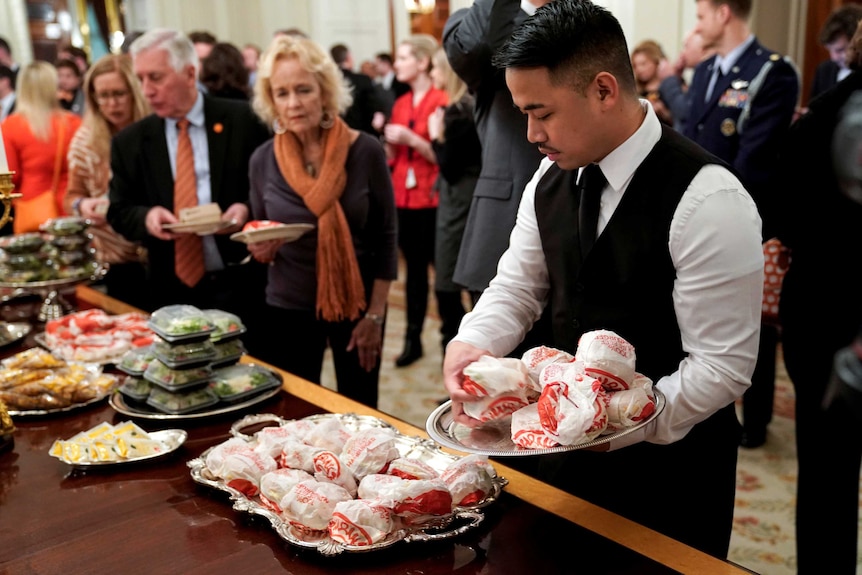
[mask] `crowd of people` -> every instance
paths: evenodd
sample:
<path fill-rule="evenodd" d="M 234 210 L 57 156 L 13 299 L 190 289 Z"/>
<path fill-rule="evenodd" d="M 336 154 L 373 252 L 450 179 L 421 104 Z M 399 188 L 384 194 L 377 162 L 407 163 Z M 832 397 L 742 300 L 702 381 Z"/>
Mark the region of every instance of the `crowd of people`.
<path fill-rule="evenodd" d="M 444 380 L 456 421 L 475 427 L 462 405 L 477 398 L 463 390 L 463 369 L 483 355 L 514 356 L 539 343 L 573 353 L 583 332 L 612 329 L 637 348 L 638 368 L 668 397 L 665 412 L 647 427 L 600 447 L 543 458 L 533 473 L 558 486 L 721 558 L 727 555 L 734 501 L 737 448 L 763 446 L 772 412 L 777 345 L 783 340 L 786 365 L 796 388 L 799 479 L 797 540 L 800 573 L 826 568 L 817 530 L 840 507 L 841 533 L 830 552 L 829 573 L 855 569 L 860 448 L 842 465 L 820 448 L 818 433 L 845 415 L 838 406 L 822 406 L 833 354 L 856 335 L 862 316 L 852 280 L 823 283 L 854 252 L 862 207 L 842 195 L 830 159 L 830 142 L 844 104 L 860 86 L 862 10 L 853 4 L 834 11 L 819 38 L 832 57 L 819 68 L 810 99 L 800 102 L 800 76 L 793 61 L 761 44 L 748 26 L 752 0 L 696 0 L 696 25 L 684 38 L 679 58 L 671 64 L 660 44 L 648 39 L 630 49 L 618 20 L 607 10 L 585 0 L 478 0 L 450 15 L 441 39 L 417 33 L 359 65 L 346 44 L 323 48 L 299 29 L 278 30 L 267 47 L 221 41 L 209 32 L 156 29 L 134 34 L 121 55 L 107 55 L 90 64 L 84 51 L 69 45 L 54 62 L 15 63 L 8 43 L 0 39 L 0 129 L 18 192 L 11 234 L 31 231 L 52 214 L 88 218 L 98 259 L 109 264 L 104 290 L 146 311 L 177 302 L 236 312 L 250 325 L 248 351 L 266 361 L 319 384 L 325 350 L 331 348 L 339 392 L 376 407 L 390 286 L 398 276 L 399 251 L 406 275 L 406 332 L 395 366 L 406 367 L 423 356 L 421 336 L 432 294 L 440 314 Z M 780 325 L 761 321 L 764 274 L 763 242 L 779 238 L 792 253 Z M 229 238 L 255 219 L 313 225 L 313 230 L 292 241 L 272 239 L 244 244 Z M 175 231 L 185 207 L 217 203 L 223 225 L 209 236 Z M 628 484 L 633 471 L 644 469 L 656 484 L 678 486 L 657 515 Z M 813 215 L 842 222 L 827 233 L 810 232 Z M 822 331 L 824 315 L 834 329 L 812 348 L 810 334 Z M 830 489 L 829 467 L 845 489 Z M 832 490 L 834 506 L 817 500 Z M 733 406 L 742 397 L 742 422 Z"/>

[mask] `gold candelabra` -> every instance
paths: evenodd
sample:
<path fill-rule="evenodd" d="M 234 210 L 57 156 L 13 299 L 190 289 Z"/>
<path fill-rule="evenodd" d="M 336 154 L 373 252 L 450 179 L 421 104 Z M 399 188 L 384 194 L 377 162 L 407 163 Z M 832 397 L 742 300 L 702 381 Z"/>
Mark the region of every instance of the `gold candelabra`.
<path fill-rule="evenodd" d="M 13 219 L 11 215 L 12 201 L 17 198 L 21 197 L 21 193 L 12 193 L 15 187 L 13 181 L 13 176 L 16 172 L 0 172 L 0 201 L 3 205 L 3 212 L 0 218 L 0 227 L 4 226 L 5 224 Z"/>

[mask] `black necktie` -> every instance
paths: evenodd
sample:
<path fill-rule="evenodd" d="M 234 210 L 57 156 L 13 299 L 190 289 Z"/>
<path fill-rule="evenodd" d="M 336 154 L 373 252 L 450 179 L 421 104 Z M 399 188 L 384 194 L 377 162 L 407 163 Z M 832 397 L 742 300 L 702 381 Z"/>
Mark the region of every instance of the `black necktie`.
<path fill-rule="evenodd" d="M 579 180 L 580 196 L 579 219 L 579 236 L 582 258 L 585 258 L 592 247 L 596 239 L 601 196 L 603 190 L 607 182 L 598 164 L 589 164 L 583 171 Z"/>

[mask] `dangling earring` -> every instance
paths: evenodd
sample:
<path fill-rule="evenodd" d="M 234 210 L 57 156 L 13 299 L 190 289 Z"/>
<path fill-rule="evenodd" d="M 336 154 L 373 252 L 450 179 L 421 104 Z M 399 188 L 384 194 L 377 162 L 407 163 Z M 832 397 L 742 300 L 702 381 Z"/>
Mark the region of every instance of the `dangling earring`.
<path fill-rule="evenodd" d="M 333 127 L 335 122 L 333 115 L 329 111 L 324 111 L 319 125 L 323 129 L 329 129 Z"/>
<path fill-rule="evenodd" d="M 282 127 L 278 118 L 277 118 L 273 120 L 272 124 L 272 128 L 275 134 L 276 134 L 280 135 L 286 133 L 286 128 Z"/>

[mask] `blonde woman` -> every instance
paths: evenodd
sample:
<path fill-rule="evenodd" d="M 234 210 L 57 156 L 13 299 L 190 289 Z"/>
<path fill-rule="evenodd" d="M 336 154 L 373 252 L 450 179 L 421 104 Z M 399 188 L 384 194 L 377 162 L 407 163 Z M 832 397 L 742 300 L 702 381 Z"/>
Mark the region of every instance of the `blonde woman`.
<path fill-rule="evenodd" d="M 474 119 L 474 97 L 468 93 L 466 83 L 451 69 L 445 50 L 441 47 L 434 54 L 432 61 L 431 79 L 435 87 L 446 92 L 450 104 L 435 111 L 429 119 L 428 127 L 440 172 L 437 184 L 439 195 L 436 222 L 435 253 L 435 294 L 441 322 L 441 342 L 443 349 L 456 334 L 465 310 L 462 300 L 462 287 L 452 281 L 470 206 L 481 168 L 481 147 Z"/>
<path fill-rule="evenodd" d="M 428 303 L 429 279 L 429 268 L 434 262 L 434 241 L 438 195 L 435 186 L 439 171 L 428 131 L 428 118 L 440 107 L 448 104 L 446 93 L 434 87 L 430 75 L 432 57 L 439 45 L 435 38 L 427 34 L 414 34 L 397 46 L 394 66 L 397 80 L 410 86 L 409 91 L 397 99 L 393 107 L 389 124 L 384 127 L 384 136 L 392 167 L 392 179 L 398 216 L 398 244 L 404 258 L 406 270 L 405 289 L 407 324 L 402 354 L 394 361 L 397 367 L 408 366 L 423 356 L 421 336 Z"/>
<path fill-rule="evenodd" d="M 659 43 L 652 40 L 645 40 L 638 44 L 632 52 L 631 57 L 632 66 L 634 71 L 637 87 L 640 96 L 650 101 L 656 113 L 661 121 L 672 126 L 672 119 L 670 111 L 660 97 L 659 90 L 662 79 L 659 74 L 660 64 L 667 59 Z"/>
<path fill-rule="evenodd" d="M 128 56 L 106 55 L 96 62 L 87 73 L 84 81 L 85 109 L 82 126 L 73 138 L 68 156 L 69 170 L 69 184 L 64 203 L 65 212 L 85 217 L 92 222 L 91 230 L 98 260 L 109 264 L 110 268 L 105 278 L 105 285 L 109 295 L 146 310 L 146 291 L 144 287 L 146 251 L 139 243 L 129 241 L 113 230 L 105 218 L 109 204 L 107 193 L 111 177 L 110 162 L 110 146 L 113 135 L 149 114 L 149 107 L 142 94 Z"/>
<path fill-rule="evenodd" d="M 249 165 L 252 219 L 313 224 L 316 228 L 292 243 L 275 240 L 250 243 L 249 250 L 256 260 L 269 264 L 266 292 L 267 322 L 283 327 L 278 338 L 271 338 L 262 359 L 310 381 L 320 383 L 323 358 L 327 345 L 331 348 L 339 393 L 376 408 L 387 298 L 391 281 L 397 277 L 396 218 L 391 181 L 383 148 L 376 138 L 348 127 L 340 116 L 352 100 L 340 71 L 328 53 L 310 39 L 296 36 L 277 36 L 261 60 L 255 87 L 254 109 L 265 123 L 272 125 L 276 136 L 255 150 Z"/>
<path fill-rule="evenodd" d="M 63 202 L 68 182 L 68 168 L 66 157 L 71 140 L 81 123 L 80 117 L 61 109 L 56 96 L 58 79 L 57 72 L 52 64 L 42 61 L 34 61 L 23 68 L 18 78 L 17 100 L 15 112 L 6 118 L 2 125 L 3 137 L 10 171 L 16 172 L 13 178 L 16 189 L 23 197 L 15 202 L 15 218 L 13 222 L 15 234 L 34 230 L 49 217 L 46 206 L 38 206 L 37 197 L 52 192 L 54 201 L 50 209 L 53 215 L 64 214 Z M 38 209 L 38 213 L 25 211 Z"/>

